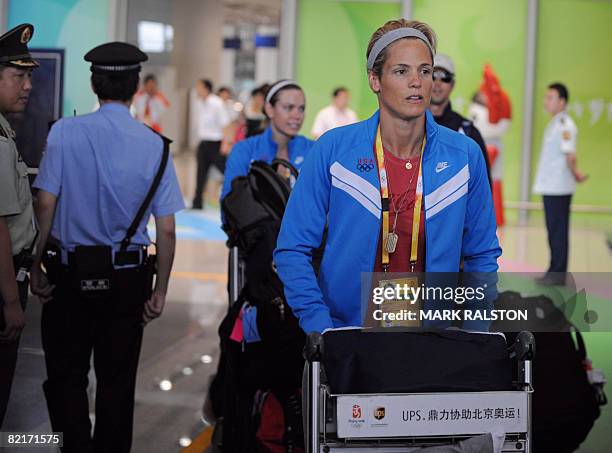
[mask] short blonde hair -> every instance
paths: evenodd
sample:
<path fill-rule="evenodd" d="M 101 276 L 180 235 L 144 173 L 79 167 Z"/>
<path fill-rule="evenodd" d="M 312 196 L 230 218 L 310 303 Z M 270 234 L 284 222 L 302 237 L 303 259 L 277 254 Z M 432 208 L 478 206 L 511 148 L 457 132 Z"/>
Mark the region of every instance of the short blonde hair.
<path fill-rule="evenodd" d="M 402 28 L 412 28 L 418 30 L 424 34 L 435 53 L 437 45 L 437 38 L 436 34 L 430 26 L 426 23 L 414 20 L 407 20 L 402 18 L 400 19 L 387 21 L 384 25 L 378 28 L 372 35 L 369 42 L 366 53 L 366 61 L 373 47 L 382 36 L 391 31 Z M 382 72 L 382 68 L 386 60 L 387 48 L 384 48 L 380 53 L 376 59 L 372 68 L 371 71 L 380 76 Z M 409 38 L 401 38 L 404 39 L 419 39 L 411 37 Z M 432 53 L 432 65 L 434 56 Z"/>

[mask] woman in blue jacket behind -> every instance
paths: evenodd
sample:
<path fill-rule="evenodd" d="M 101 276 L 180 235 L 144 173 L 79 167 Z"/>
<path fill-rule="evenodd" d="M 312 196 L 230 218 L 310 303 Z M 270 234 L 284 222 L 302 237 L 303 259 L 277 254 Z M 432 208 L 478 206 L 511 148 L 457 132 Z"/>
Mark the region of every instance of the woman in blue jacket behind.
<path fill-rule="evenodd" d="M 285 212 L 274 258 L 288 301 L 305 332 L 321 332 L 328 328 L 362 325 L 365 311 L 361 305 L 362 275 L 373 272 L 427 272 L 427 278 L 433 278 L 441 272 L 459 272 L 462 260 L 465 275 L 483 274 L 488 281 L 484 305 L 488 310 L 496 295 L 497 259 L 501 253 L 497 238 L 494 212 L 484 159 L 477 144 L 470 138 L 436 124 L 429 110 L 436 39 L 434 31 L 425 23 L 401 19 L 387 22 L 372 35 L 366 55 L 369 85 L 378 98 L 379 110 L 368 120 L 329 131 L 316 142 L 294 188 Z M 326 245 L 318 280 L 311 265 L 312 252 L 320 245 L 326 223 L 329 227 Z M 476 320 L 462 323 L 465 329 L 487 330 L 488 322 Z M 369 290 L 367 278 L 363 285 Z"/>
<path fill-rule="evenodd" d="M 299 170 L 314 142 L 305 137 L 298 134 L 304 121 L 305 103 L 305 97 L 302 89 L 296 82 L 289 80 L 280 80 L 270 87 L 265 98 L 264 113 L 270 119 L 270 124 L 263 133 L 237 143 L 232 150 L 228 159 L 224 175 L 224 182 L 221 195 L 221 200 L 231 191 L 231 182 L 237 177 L 246 175 L 249 171 L 251 162 L 259 160 L 270 163 L 277 157 L 288 161 Z"/>

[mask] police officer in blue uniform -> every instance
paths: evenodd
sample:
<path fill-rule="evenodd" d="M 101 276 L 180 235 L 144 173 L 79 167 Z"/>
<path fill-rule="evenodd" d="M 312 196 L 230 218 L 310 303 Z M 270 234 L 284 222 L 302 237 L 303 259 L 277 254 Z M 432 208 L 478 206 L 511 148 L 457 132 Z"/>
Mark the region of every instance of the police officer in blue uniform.
<path fill-rule="evenodd" d="M 131 117 L 129 106 L 137 89 L 140 64 L 148 57 L 136 47 L 126 43 L 114 42 L 96 47 L 85 55 L 85 60 L 91 63 L 91 82 L 101 106 L 95 113 L 61 119 L 51 128 L 46 149 L 34 187 L 40 189 L 37 196 L 36 211 L 40 227 L 40 245 L 32 270 L 32 290 L 44 303 L 41 328 L 48 378 L 43 385 L 53 430 L 64 433 L 64 452 L 127 453 L 131 450 L 135 383 L 144 325 L 162 313 L 175 249 L 175 213 L 185 207 L 172 163 L 168 155 L 168 141 Z M 97 380 L 95 428 L 92 439 L 87 393 L 89 365 L 92 353 Z M 150 242 L 146 228 L 151 213 L 155 219 L 157 250 L 157 280 L 152 289 L 153 257 L 147 253 Z M 43 274 L 41 261 L 47 270 Z"/>
<path fill-rule="evenodd" d="M 4 419 L 17 360 L 19 339 L 25 323 L 24 311 L 28 292 L 27 263 L 36 234 L 27 166 L 17 149 L 14 139 L 16 135 L 3 114 L 21 112 L 25 110 L 32 87 L 31 78 L 33 69 L 39 65 L 30 55 L 27 45 L 33 34 L 34 28 L 31 24 L 22 24 L 12 29 L 0 37 L 0 429 Z"/>

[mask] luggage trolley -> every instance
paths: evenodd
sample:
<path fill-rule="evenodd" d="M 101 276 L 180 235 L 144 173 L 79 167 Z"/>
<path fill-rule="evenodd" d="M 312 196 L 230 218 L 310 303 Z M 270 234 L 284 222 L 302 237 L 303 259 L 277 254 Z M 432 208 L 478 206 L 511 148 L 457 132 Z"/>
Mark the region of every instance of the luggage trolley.
<path fill-rule="evenodd" d="M 228 272 L 228 294 L 230 307 L 238 298 L 246 282 L 246 251 L 257 239 L 257 234 L 253 235 L 262 224 L 276 222 L 279 229 L 291 188 L 298 176 L 298 171 L 290 162 L 284 159 L 275 158 L 270 165 L 262 161 L 255 161 L 251 163 L 248 174 L 237 178 L 232 183 L 232 189 L 226 197 L 221 201 L 221 208 L 224 216 L 222 228 L 229 237 L 228 245 L 229 249 Z M 277 173 L 279 165 L 289 169 L 291 176 L 286 180 Z"/>
<path fill-rule="evenodd" d="M 240 293 L 245 284 L 245 262 L 238 247 L 234 245 L 229 248 L 228 271 L 228 284 L 229 306 L 231 307 L 236 300 L 237 300 Z"/>
<path fill-rule="evenodd" d="M 531 452 L 531 428 L 532 362 L 535 352 L 535 340 L 530 332 L 519 333 L 514 344 L 507 346 L 504 335 L 449 330 L 439 334 L 392 329 L 332 329 L 323 334 L 311 333 L 306 341 L 305 356 L 308 365 L 307 382 L 304 387 L 307 400 L 305 425 L 307 452 L 362 452 L 366 451 L 403 452 L 451 444 L 501 430 L 505 433 L 502 452 Z M 418 340 L 417 355 L 430 358 L 426 370 L 418 371 L 419 363 L 405 364 L 398 369 L 392 365 L 392 356 L 414 340 Z M 498 383 L 487 383 L 499 368 L 508 367 L 509 387 L 502 385 L 502 390 L 492 391 Z M 444 357 L 437 346 L 431 353 L 423 351 L 438 338 L 449 353 Z M 491 351 L 497 349 L 497 362 L 478 362 L 478 357 Z M 453 369 L 463 351 L 468 362 L 461 370 Z M 487 391 L 461 391 L 472 379 L 473 385 Z M 440 384 L 447 374 L 449 391 L 440 390 Z M 438 390 L 433 392 L 412 390 L 429 386 Z M 375 371 L 367 370 L 366 361 L 374 361 Z M 438 374 L 431 372 L 437 363 L 442 363 Z M 362 376 L 369 374 L 373 377 L 371 385 Z M 410 349 L 401 360 L 410 361 Z M 404 381 L 407 392 L 396 386 Z M 380 387 L 388 391 L 372 391 L 372 387 Z M 374 350 L 365 350 L 366 345 L 374 345 Z M 478 345 L 469 345 L 473 338 Z M 381 347 L 392 343 L 392 348 Z M 445 365 L 447 359 L 454 363 Z M 346 336 L 346 341 L 337 341 Z"/>

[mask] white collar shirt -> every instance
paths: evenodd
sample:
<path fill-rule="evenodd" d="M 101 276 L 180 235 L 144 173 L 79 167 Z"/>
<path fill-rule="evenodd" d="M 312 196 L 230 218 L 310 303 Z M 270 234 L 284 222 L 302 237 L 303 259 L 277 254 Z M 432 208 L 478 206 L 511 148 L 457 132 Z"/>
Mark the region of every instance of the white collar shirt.
<path fill-rule="evenodd" d="M 341 110 L 333 105 L 330 105 L 319 111 L 315 119 L 311 133 L 314 137 L 318 137 L 329 130 L 334 128 L 351 124 L 357 122 L 358 120 L 357 116 L 354 111 L 348 108 Z"/>
<path fill-rule="evenodd" d="M 576 154 L 577 134 L 577 126 L 567 112 L 563 111 L 554 116 L 545 129 L 542 144 L 538 168 L 533 190 L 534 194 L 549 195 L 569 195 L 575 192 L 576 183 L 575 178 L 567 163 L 567 154 Z"/>
<path fill-rule="evenodd" d="M 231 122 L 224 102 L 217 96 L 213 94 L 209 94 L 205 99 L 198 98 L 196 102 L 197 126 L 198 138 L 203 141 L 221 141 L 223 137 L 223 128 Z"/>

